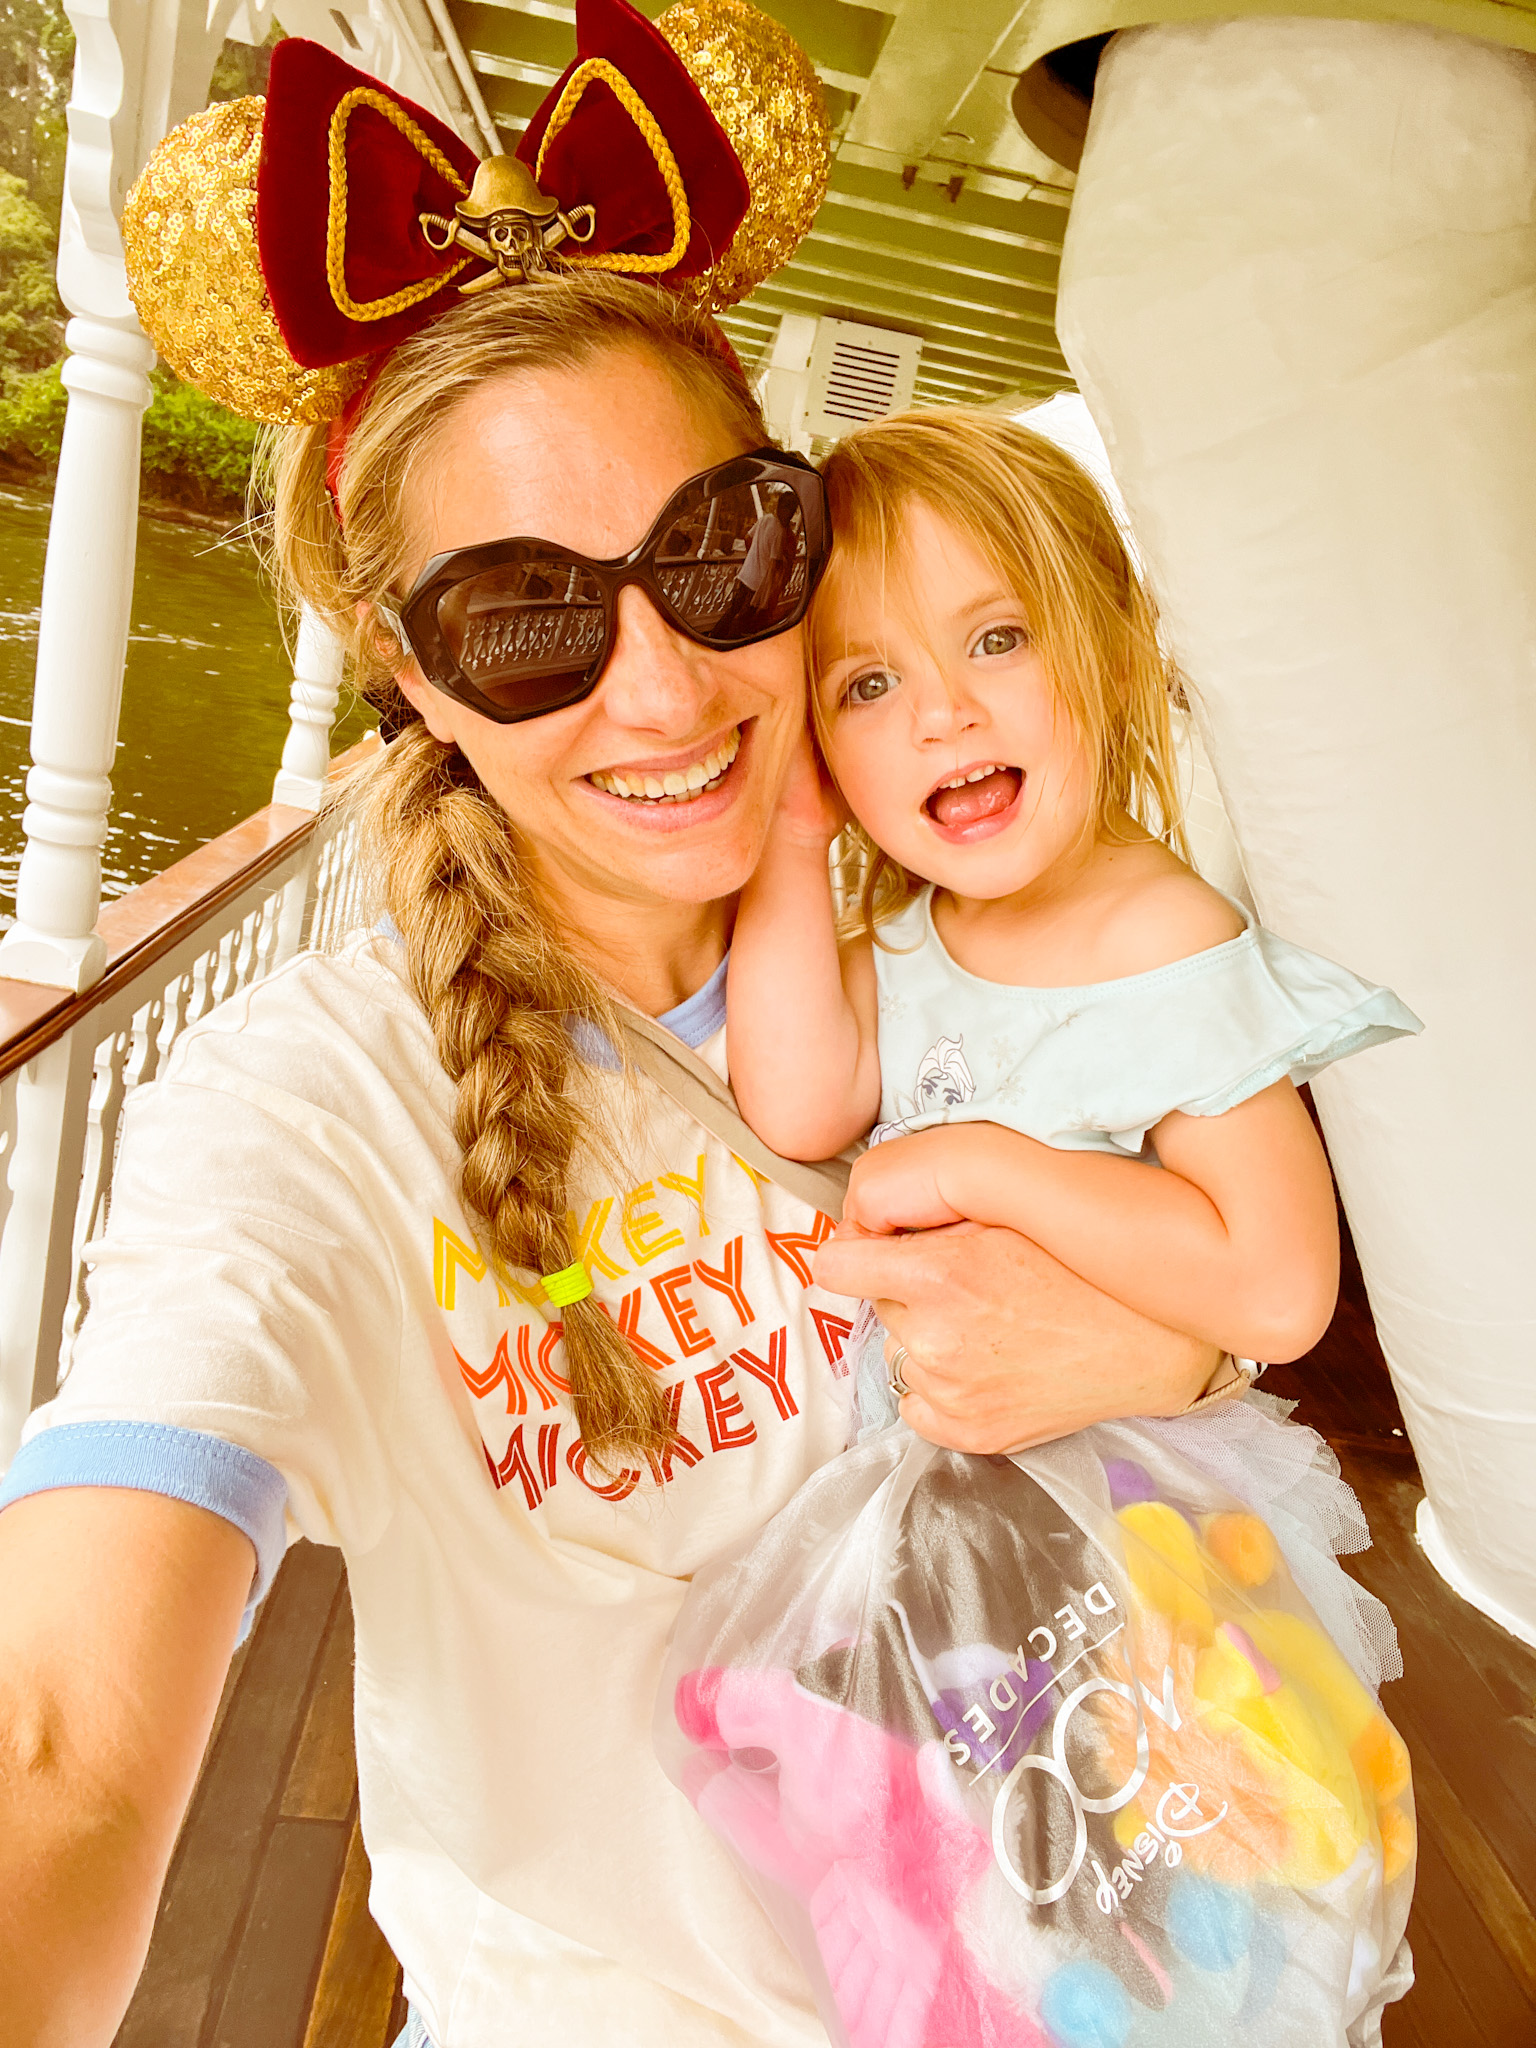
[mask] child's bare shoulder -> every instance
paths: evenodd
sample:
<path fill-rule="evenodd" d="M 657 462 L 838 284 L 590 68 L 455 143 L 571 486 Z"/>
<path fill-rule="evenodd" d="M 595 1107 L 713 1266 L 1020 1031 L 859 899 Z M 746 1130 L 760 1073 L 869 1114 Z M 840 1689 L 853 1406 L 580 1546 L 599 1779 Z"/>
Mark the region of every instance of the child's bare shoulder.
<path fill-rule="evenodd" d="M 1153 970 L 1218 947 L 1243 933 L 1244 919 L 1232 903 L 1161 846 L 1155 852 L 1162 858 L 1142 860 L 1112 893 L 1099 936 L 1101 974 L 1104 979 L 1121 978 Z"/>

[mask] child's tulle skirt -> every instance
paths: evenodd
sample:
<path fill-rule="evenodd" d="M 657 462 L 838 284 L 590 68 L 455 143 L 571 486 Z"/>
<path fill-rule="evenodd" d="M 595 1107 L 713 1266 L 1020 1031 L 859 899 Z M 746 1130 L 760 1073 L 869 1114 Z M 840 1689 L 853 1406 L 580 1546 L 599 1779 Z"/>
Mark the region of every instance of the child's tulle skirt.
<path fill-rule="evenodd" d="M 1404 1941 L 1416 1843 L 1408 1756 L 1374 1694 L 1400 1667 L 1390 1618 L 1334 1558 L 1368 1541 L 1359 1507 L 1320 1438 L 1285 1421 L 1284 1405 L 1252 1395 L 1185 1419 L 1110 1423 L 1008 1458 L 942 1452 L 894 1421 L 867 1427 L 856 1447 L 818 1473 L 743 1553 L 698 1575 L 679 1619 L 658 1706 L 661 1762 L 737 1858 L 810 1977 L 832 2041 L 854 2048 L 1356 2048 L 1379 2041 L 1379 2010 L 1412 1980 Z M 884 1382 L 870 1338 L 859 1390 L 866 1418 Z"/>

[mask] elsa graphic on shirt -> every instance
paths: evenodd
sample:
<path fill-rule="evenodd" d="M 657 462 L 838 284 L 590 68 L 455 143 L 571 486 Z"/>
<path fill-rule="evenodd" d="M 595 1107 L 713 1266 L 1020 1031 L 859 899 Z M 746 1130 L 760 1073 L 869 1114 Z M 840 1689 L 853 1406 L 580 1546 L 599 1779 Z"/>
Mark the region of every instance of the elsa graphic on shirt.
<path fill-rule="evenodd" d="M 977 1087 L 963 1052 L 963 1039 L 941 1036 L 925 1050 L 918 1064 L 912 1095 L 897 1097 L 898 1116 L 874 1126 L 868 1141 L 871 1146 L 908 1131 L 917 1121 L 952 1110 L 973 1100 Z"/>

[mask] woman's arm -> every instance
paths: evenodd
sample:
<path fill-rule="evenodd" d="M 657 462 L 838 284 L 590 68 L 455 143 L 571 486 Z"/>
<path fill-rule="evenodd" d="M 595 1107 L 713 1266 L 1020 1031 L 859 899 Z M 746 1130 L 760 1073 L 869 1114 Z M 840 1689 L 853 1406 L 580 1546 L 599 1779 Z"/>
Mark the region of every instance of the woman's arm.
<path fill-rule="evenodd" d="M 1309 1350 L 1326 1329 L 1336 1299 L 1339 1255 L 1335 1206 L 1325 1155 L 1292 1083 L 1283 1080 L 1218 1118 L 1170 1114 L 1152 1136 L 1164 1170 L 1095 1152 L 1058 1151 L 993 1123 L 943 1125 L 878 1146 L 855 1166 L 844 1216 L 875 1232 L 931 1227 L 964 1218 L 1015 1230 L 1031 1238 L 1085 1279 L 1150 1319 L 1240 1354 L 1282 1362 Z"/>
<path fill-rule="evenodd" d="M 827 854 L 838 825 L 806 736 L 779 807 L 764 854 L 741 899 L 733 934 L 727 985 L 728 1058 L 731 1082 L 743 1115 L 764 1142 L 786 1157 L 813 1160 L 831 1157 L 868 1130 L 878 1112 L 880 1096 L 874 967 L 868 942 L 838 947 Z"/>
<path fill-rule="evenodd" d="M 108 1487 L 33 1494 L 0 1513 L 0 2005 L 7 2048 L 108 2048 L 142 1967 L 177 1829 L 195 1782 L 253 1576 L 254 1554 L 249 1538 L 208 1510 L 157 1495 Z"/>
<path fill-rule="evenodd" d="M 815 1254 L 815 1281 L 832 1292 L 869 1298 L 895 1341 L 907 1348 L 901 1371 L 912 1395 L 902 1403 L 903 1420 L 927 1439 L 957 1450 L 989 1454 L 1057 1439 L 1089 1424 L 1131 1415 L 1177 1415 L 1201 1394 L 1222 1362 L 1217 1348 L 1155 1324 L 1088 1284 L 1037 1245 L 1013 1232 L 965 1223 L 905 1237 L 874 1237 L 845 1224 Z"/>

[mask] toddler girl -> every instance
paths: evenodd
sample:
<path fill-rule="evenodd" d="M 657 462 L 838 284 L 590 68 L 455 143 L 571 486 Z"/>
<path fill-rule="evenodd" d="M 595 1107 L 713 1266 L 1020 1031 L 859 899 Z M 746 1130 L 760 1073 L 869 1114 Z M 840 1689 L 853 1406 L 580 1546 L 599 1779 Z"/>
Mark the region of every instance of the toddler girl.
<path fill-rule="evenodd" d="M 1255 1396 L 1170 1423 L 1107 1424 L 1009 1459 L 957 1457 L 880 1422 L 886 1367 L 868 1344 L 860 1371 L 861 1446 L 813 1480 L 744 1558 L 697 1583 L 679 1631 L 661 1744 L 692 1799 L 741 1855 L 820 1988 L 830 2030 L 855 2043 L 1183 2044 L 1371 2040 L 1383 1999 L 1398 1993 L 1413 1841 L 1406 1755 L 1372 1695 L 1395 1656 L 1389 1621 L 1333 1561 L 1359 1512 L 1320 1442 Z M 857 847 L 854 930 L 838 934 L 827 854 L 842 820 L 807 744 L 736 922 L 728 985 L 730 1075 L 744 1116 L 781 1154 L 828 1158 L 875 1127 L 850 1183 L 844 1218 L 873 1233 L 975 1223 L 1012 1227 L 1129 1307 L 1244 1360 L 1297 1358 L 1325 1331 L 1337 1292 L 1338 1232 L 1327 1164 L 1295 1085 L 1336 1059 L 1420 1027 L 1394 995 L 1267 932 L 1185 863 L 1169 707 L 1174 684 L 1151 603 L 1100 492 L 1053 444 L 1001 417 L 932 411 L 882 421 L 845 439 L 825 463 L 836 547 L 812 614 L 813 722 Z M 896 1351 L 888 1371 L 904 1420 L 922 1429 L 924 1362 Z"/>

